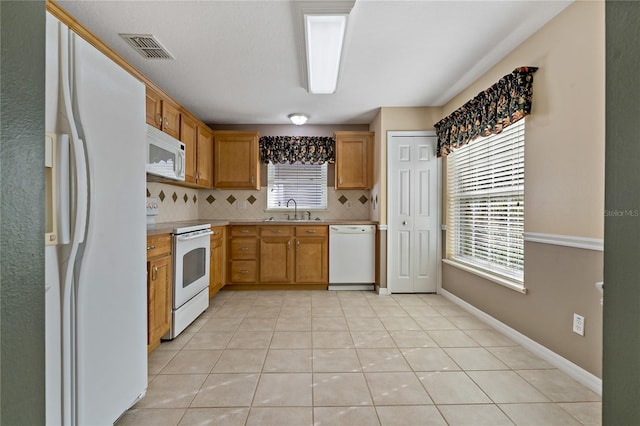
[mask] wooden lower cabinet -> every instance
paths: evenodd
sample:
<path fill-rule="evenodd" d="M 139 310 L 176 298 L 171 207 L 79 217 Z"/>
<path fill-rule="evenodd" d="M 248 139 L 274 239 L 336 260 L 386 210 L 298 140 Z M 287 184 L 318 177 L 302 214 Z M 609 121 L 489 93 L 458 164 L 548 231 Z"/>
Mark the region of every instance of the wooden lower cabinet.
<path fill-rule="evenodd" d="M 328 226 L 322 226 L 266 225 L 253 227 L 249 230 L 245 227 L 236 227 L 234 236 L 234 226 L 232 229 L 228 246 L 230 255 L 228 276 L 229 284 L 240 286 L 252 285 L 265 287 L 274 286 L 285 286 L 306 285 L 318 286 L 328 284 Z"/>
<path fill-rule="evenodd" d="M 228 228 L 228 255 L 229 259 L 228 264 L 228 283 L 234 285 L 254 284 L 258 282 L 257 263 L 258 244 L 257 235 L 257 227 L 252 225 L 248 226 L 233 225 Z"/>
<path fill-rule="evenodd" d="M 147 287 L 148 331 L 147 335 L 148 339 L 148 350 L 151 351 L 160 344 L 160 339 L 169 331 L 171 324 L 172 296 L 172 271 L 171 238 L 169 234 L 150 237 L 147 240 Z"/>
<path fill-rule="evenodd" d="M 292 240 L 293 230 L 291 226 L 264 226 L 260 228 L 260 283 L 278 283 L 287 284 L 293 282 L 294 252 L 292 249 L 293 244 Z"/>
<path fill-rule="evenodd" d="M 224 285 L 226 281 L 225 277 L 226 261 L 226 227 L 222 226 L 211 228 L 212 233 L 210 241 L 211 246 L 210 253 L 210 272 L 209 295 L 210 298 L 214 296 Z"/>
<path fill-rule="evenodd" d="M 328 226 L 296 226 L 295 231 L 296 239 L 295 243 L 296 247 L 295 254 L 295 282 L 307 284 L 320 283 L 328 283 Z"/>

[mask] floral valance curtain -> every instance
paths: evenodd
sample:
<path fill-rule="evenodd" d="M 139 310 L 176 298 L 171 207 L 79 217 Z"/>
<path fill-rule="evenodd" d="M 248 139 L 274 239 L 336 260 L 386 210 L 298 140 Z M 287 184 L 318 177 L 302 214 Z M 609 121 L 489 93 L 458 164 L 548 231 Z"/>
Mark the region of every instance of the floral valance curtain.
<path fill-rule="evenodd" d="M 465 145 L 477 137 L 500 133 L 503 129 L 530 114 L 532 106 L 532 95 L 533 73 L 539 68 L 535 67 L 520 67 L 502 78 L 495 84 L 479 94 L 451 114 L 434 125 L 438 136 L 437 151 L 438 157 L 446 156 L 454 149 Z"/>
<path fill-rule="evenodd" d="M 298 161 L 304 164 L 323 164 L 326 162 L 331 163 L 335 162 L 335 141 L 333 137 L 301 136 L 265 136 L 260 138 L 259 145 L 260 143 L 261 162 L 274 164 L 283 163 L 293 163 Z"/>

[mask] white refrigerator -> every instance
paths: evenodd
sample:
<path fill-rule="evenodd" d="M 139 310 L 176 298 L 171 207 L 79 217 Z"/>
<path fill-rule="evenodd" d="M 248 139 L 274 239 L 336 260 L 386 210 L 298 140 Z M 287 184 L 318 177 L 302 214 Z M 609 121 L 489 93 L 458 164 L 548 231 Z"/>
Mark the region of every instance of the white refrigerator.
<path fill-rule="evenodd" d="M 45 236 L 46 420 L 48 425 L 111 425 L 147 391 L 146 251 L 145 182 L 145 89 L 143 84 L 47 13 L 46 30 L 46 103 L 45 136 L 47 177 L 47 232 Z"/>

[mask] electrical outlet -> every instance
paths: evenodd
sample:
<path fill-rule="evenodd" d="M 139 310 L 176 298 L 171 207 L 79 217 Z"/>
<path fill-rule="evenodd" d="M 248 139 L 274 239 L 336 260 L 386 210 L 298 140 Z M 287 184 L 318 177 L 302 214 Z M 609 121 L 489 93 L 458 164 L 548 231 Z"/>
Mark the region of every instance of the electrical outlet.
<path fill-rule="evenodd" d="M 578 314 L 574 313 L 573 316 L 573 332 L 582 336 L 584 336 L 585 322 L 585 321 L 584 317 Z"/>

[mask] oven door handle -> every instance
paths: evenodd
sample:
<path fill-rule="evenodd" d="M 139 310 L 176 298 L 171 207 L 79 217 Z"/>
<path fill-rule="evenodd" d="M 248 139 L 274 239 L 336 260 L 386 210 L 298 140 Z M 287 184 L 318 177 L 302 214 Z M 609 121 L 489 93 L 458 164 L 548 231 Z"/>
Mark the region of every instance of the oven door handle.
<path fill-rule="evenodd" d="M 198 235 L 177 236 L 177 240 L 180 241 L 186 241 L 195 239 L 208 236 L 213 234 L 212 230 L 207 232 L 203 233 L 196 234 Z"/>

